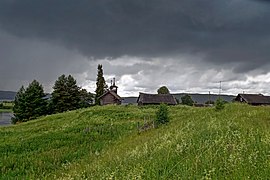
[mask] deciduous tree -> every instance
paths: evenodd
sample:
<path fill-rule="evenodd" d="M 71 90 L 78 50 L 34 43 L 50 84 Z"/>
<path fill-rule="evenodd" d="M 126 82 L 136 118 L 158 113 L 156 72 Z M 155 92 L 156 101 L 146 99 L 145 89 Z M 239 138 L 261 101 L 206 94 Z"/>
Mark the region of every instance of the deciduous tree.
<path fill-rule="evenodd" d="M 195 103 L 194 102 L 191 97 L 191 96 L 187 94 L 181 97 L 182 104 L 186 105 L 191 106 Z"/>
<path fill-rule="evenodd" d="M 163 87 L 160 87 L 157 91 L 158 94 L 170 94 L 169 89 L 165 86 L 161 86 Z"/>

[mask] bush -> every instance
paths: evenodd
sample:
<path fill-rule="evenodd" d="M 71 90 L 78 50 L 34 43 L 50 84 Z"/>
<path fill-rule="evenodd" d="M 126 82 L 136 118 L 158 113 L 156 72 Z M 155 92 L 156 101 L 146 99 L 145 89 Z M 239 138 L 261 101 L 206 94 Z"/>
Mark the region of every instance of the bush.
<path fill-rule="evenodd" d="M 163 104 L 162 103 L 159 107 L 158 111 L 156 113 L 156 124 L 158 125 L 160 124 L 164 124 L 170 121 L 169 120 L 168 114 L 169 116 L 167 105 Z"/>
<path fill-rule="evenodd" d="M 182 95 L 181 100 L 183 105 L 193 106 L 194 102 L 191 97 L 191 96 L 187 94 L 183 96 Z"/>
<path fill-rule="evenodd" d="M 0 109 L 2 109 L 4 105 L 2 104 L 4 103 L 0 103 Z"/>
<path fill-rule="evenodd" d="M 220 98 L 219 97 L 215 103 L 215 108 L 218 112 L 219 111 L 225 108 L 225 101 L 222 99 Z"/>

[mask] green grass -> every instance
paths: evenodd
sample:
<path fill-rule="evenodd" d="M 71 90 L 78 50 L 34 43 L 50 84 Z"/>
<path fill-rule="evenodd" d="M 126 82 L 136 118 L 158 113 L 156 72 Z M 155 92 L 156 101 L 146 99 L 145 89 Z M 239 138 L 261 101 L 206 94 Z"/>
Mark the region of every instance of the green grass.
<path fill-rule="evenodd" d="M 116 106 L 96 107 L 43 117 L 37 120 L 31 121 L 14 126 L 0 128 L 0 179 L 87 179 L 199 179 L 245 179 L 249 178 L 256 179 L 268 179 L 270 172 L 270 107 L 252 107 L 247 105 L 227 104 L 224 110 L 218 112 L 211 108 L 198 108 L 182 106 L 169 107 L 170 119 L 169 124 L 138 134 L 136 126 L 145 119 L 153 119 L 157 108 L 153 107 L 142 108 L 134 106 Z"/>
<path fill-rule="evenodd" d="M 11 109 L 0 109 L 0 112 L 13 112 L 13 110 Z"/>
<path fill-rule="evenodd" d="M 12 107 L 13 109 L 14 103 L 12 102 L 2 102 L 4 103 L 0 103 L 4 106 L 0 108 L 0 112 L 13 112 Z"/>

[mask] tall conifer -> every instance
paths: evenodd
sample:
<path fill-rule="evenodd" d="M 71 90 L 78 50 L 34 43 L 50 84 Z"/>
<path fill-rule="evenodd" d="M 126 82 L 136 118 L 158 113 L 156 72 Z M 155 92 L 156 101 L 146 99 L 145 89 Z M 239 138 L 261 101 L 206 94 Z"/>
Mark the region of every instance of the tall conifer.
<path fill-rule="evenodd" d="M 105 80 L 103 76 L 103 71 L 102 66 L 100 63 L 98 66 L 98 72 L 97 76 L 96 89 L 95 104 L 100 105 L 100 101 L 99 97 L 104 94 L 105 91 L 107 87 Z"/>

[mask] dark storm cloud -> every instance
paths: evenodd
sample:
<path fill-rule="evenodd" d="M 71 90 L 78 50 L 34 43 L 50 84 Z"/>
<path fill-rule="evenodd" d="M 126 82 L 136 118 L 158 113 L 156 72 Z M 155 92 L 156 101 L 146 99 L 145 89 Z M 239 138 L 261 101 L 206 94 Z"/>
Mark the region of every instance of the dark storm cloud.
<path fill-rule="evenodd" d="M 41 1 L 33 0 L 0 0 L 0 74 L 1 78 L 0 89 L 17 89 L 24 82 L 28 82 L 35 78 L 46 84 L 46 88 L 50 89 L 55 79 L 63 73 L 76 75 L 78 82 L 92 90 L 94 89 L 97 63 L 103 64 L 106 78 L 116 77 L 123 91 L 131 92 L 146 91 L 152 91 L 162 85 L 168 85 L 172 91 L 187 90 L 195 92 L 204 92 L 210 89 L 218 91 L 218 81 L 223 80 L 229 81 L 224 84 L 224 90 L 236 93 L 242 88 L 251 88 L 255 91 L 257 86 L 262 90 L 270 89 L 263 85 L 262 79 L 269 79 L 270 55 L 269 47 L 270 43 L 270 2 L 265 0 L 127 0 L 45 0 Z"/>
<path fill-rule="evenodd" d="M 269 35 L 270 29 L 270 6 L 263 1 L 253 0 L 240 0 L 236 1 L 232 0 L 206 0 L 202 1 L 198 0 L 146 0 L 95 0 L 89 1 L 83 0 L 79 1 L 75 0 L 48 0 L 44 1 L 28 0 L 2 0 L 0 3 L 0 27 L 6 31 L 20 37 L 28 37 L 38 38 L 63 45 L 69 48 L 76 49 L 90 57 L 118 57 L 124 55 L 153 57 L 184 53 L 196 54 L 197 53 L 203 53 L 207 62 L 218 64 L 231 63 L 239 62 L 239 66 L 245 63 L 245 67 L 236 67 L 235 72 L 249 71 L 255 68 L 260 68 L 261 65 L 268 62 L 270 55 L 268 48 L 270 44 L 270 39 Z"/>

